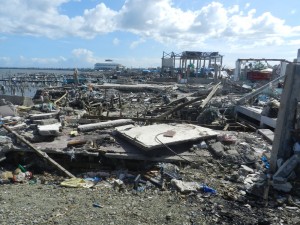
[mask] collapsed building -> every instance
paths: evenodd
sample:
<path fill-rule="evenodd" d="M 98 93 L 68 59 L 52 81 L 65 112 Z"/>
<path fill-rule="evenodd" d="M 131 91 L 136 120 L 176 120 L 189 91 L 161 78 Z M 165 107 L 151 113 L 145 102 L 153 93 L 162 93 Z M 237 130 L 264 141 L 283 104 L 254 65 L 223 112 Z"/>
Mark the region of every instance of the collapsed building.
<path fill-rule="evenodd" d="M 138 192 L 156 188 L 162 190 L 178 191 L 182 194 L 188 194 L 186 198 L 200 206 L 199 198 L 203 203 L 206 196 L 215 196 L 216 201 L 229 206 L 233 203 L 248 210 L 241 216 L 250 223 L 262 223 L 264 219 L 257 204 L 257 199 L 262 199 L 265 205 L 276 206 L 273 210 L 279 213 L 284 204 L 298 208 L 298 171 L 297 166 L 299 162 L 298 112 L 299 60 L 288 64 L 286 71 L 282 70 L 278 77 L 264 82 L 257 82 L 255 86 L 217 76 L 223 57 L 217 53 L 184 52 L 180 57 L 173 54 L 168 59 L 164 57 L 164 65 L 170 64 L 175 73 L 174 60 L 179 57 L 182 71 L 191 72 L 188 68 L 188 61 L 196 66 L 195 71 L 201 70 L 201 63 L 209 59 L 209 65 L 221 63 L 211 79 L 205 84 L 158 83 L 124 84 L 109 83 L 82 85 L 69 85 L 45 88 L 37 91 L 32 102 L 25 98 L 18 104 L 9 97 L 3 95 L 0 107 L 2 116 L 0 162 L 4 167 L 19 164 L 22 171 L 15 174 L 4 173 L 0 182 L 25 182 L 32 179 L 32 175 L 23 171 L 33 171 L 33 174 L 46 170 L 69 178 L 59 184 L 65 187 L 93 187 L 101 184 L 94 176 L 105 180 L 118 189 L 133 189 Z M 204 215 L 212 216 L 214 220 L 238 223 L 239 216 L 231 214 L 222 207 L 214 207 Z M 274 94 L 274 89 L 282 78 L 285 84 L 280 86 L 282 94 Z M 258 218 L 249 217 L 250 210 L 256 210 Z M 269 218 L 270 222 L 279 223 L 281 218 Z M 121 167 L 131 171 L 119 173 Z M 292 215 L 286 207 L 285 215 Z M 292 197 L 281 197 L 292 192 Z M 90 171 L 83 175 L 77 171 Z M 190 198 L 194 192 L 197 199 Z M 285 219 L 290 222 L 290 218 Z"/>

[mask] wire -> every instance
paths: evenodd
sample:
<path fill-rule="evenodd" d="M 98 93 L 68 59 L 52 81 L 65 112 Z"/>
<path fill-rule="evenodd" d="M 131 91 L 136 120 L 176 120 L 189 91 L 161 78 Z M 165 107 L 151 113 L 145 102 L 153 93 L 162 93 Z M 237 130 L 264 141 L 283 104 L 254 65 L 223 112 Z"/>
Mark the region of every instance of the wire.
<path fill-rule="evenodd" d="M 183 157 L 177 153 L 161 141 L 158 137 L 160 135 L 165 133 L 163 132 L 164 133 L 160 133 L 155 136 L 155 140 L 156 140 L 163 145 L 174 154 L 184 160 L 190 163 L 197 165 L 196 163 L 189 160 Z"/>

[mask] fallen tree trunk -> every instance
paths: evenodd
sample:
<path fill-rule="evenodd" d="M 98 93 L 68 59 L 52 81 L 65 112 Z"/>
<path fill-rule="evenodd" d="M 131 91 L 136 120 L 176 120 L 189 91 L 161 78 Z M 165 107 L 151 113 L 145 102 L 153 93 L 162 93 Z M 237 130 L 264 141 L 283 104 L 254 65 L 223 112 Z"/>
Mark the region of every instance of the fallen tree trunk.
<path fill-rule="evenodd" d="M 78 129 L 78 131 L 84 132 L 91 131 L 95 130 L 108 128 L 113 127 L 125 125 L 132 124 L 134 123 L 134 121 L 130 119 L 119 119 L 117 120 L 110 121 L 104 122 L 102 122 L 90 124 L 79 125 L 77 129 Z"/>
<path fill-rule="evenodd" d="M 45 159 L 58 169 L 67 175 L 68 177 L 75 178 L 75 176 L 68 171 L 55 161 L 44 152 L 38 149 L 37 149 L 29 142 L 20 135 L 14 131 L 9 128 L 8 126 L 4 125 L 2 125 L 7 131 L 13 134 L 21 141 L 25 144 L 40 156 Z"/>

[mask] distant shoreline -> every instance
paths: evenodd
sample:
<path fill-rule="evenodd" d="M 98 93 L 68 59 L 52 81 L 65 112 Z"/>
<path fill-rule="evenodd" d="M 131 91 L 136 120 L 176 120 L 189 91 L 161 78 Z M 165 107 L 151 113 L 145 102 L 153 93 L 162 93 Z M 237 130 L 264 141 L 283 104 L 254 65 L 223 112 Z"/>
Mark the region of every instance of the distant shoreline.
<path fill-rule="evenodd" d="M 31 67 L 0 67 L 0 69 L 15 69 L 13 70 L 17 69 L 24 70 L 24 69 L 29 70 L 63 70 L 74 71 L 75 68 L 47 68 Z M 76 68 L 80 71 L 91 71 L 95 69 L 87 68 Z"/>

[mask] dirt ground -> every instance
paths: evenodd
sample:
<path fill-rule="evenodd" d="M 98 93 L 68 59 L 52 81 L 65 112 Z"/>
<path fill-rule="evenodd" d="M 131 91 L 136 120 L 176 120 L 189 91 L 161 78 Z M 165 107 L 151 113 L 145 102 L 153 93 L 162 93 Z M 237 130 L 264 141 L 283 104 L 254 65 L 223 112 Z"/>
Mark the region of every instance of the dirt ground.
<path fill-rule="evenodd" d="M 156 188 L 142 192 L 127 190 L 120 191 L 104 185 L 105 182 L 99 186 L 91 189 L 79 188 L 67 188 L 61 187 L 55 184 L 32 184 L 4 185 L 0 186 L 0 200 L 1 204 L 0 213 L 0 218 L 1 224 L 297 224 L 300 222 L 299 209 L 293 208 L 289 209 L 282 206 L 277 206 L 272 203 L 266 207 L 257 199 L 245 198 L 243 200 L 227 199 L 222 190 L 215 196 L 206 196 L 201 193 L 184 195 L 176 191 L 161 191 Z M 93 207 L 94 203 L 98 204 L 102 207 Z"/>

